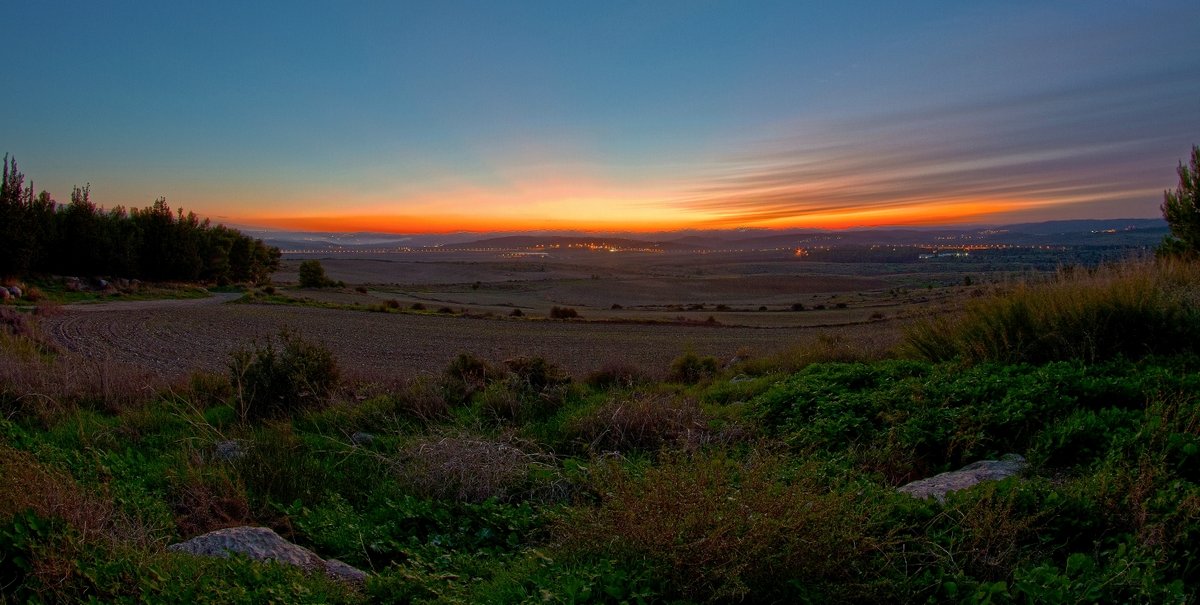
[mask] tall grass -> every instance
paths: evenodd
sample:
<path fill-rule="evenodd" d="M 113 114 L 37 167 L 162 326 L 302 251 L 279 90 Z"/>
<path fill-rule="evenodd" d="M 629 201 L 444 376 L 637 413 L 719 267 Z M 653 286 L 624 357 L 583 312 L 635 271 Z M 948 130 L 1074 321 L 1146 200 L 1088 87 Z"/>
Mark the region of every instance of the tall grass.
<path fill-rule="evenodd" d="M 972 301 L 960 316 L 935 318 L 914 324 L 907 332 L 904 347 L 911 354 L 938 362 L 960 357 L 967 361 L 1032 362 L 1077 359 L 1089 362 L 1121 356 L 1136 358 L 1153 354 L 1171 354 L 1196 350 L 1196 343 L 1200 341 L 1200 263 L 1171 261 L 1132 261 L 1090 270 L 1060 270 L 1052 280 L 1042 283 L 1022 282 L 997 295 Z"/>

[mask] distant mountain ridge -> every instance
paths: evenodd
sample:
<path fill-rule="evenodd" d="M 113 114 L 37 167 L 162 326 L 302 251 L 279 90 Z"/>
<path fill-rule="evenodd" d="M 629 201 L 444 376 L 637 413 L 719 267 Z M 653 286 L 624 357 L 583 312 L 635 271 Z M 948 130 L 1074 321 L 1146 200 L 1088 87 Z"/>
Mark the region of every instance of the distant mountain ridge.
<path fill-rule="evenodd" d="M 487 249 L 530 249 L 540 247 L 566 247 L 607 246 L 623 249 L 651 249 L 667 251 L 746 249 L 763 249 L 807 245 L 928 245 L 951 246 L 957 243 L 1096 245 L 1154 245 L 1168 233 L 1167 223 L 1162 219 L 1127 218 L 1065 220 L 990 226 L 950 227 L 884 227 L 837 230 L 805 229 L 778 231 L 758 229 L 658 232 L 653 233 L 560 231 L 556 232 L 415 234 L 290 232 L 243 230 L 285 251 L 369 252 L 383 250 L 442 248 L 449 250 Z"/>

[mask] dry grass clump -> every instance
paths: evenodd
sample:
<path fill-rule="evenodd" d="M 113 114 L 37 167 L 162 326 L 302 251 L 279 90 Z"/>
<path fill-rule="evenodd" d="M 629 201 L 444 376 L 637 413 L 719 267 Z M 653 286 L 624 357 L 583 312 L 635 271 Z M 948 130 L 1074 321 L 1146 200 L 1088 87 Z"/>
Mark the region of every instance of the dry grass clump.
<path fill-rule="evenodd" d="M 410 489 L 424 497 L 467 502 L 482 502 L 489 499 L 510 500 L 529 493 L 538 487 L 531 484 L 531 475 L 536 469 L 548 472 L 555 468 L 549 456 L 531 450 L 528 444 L 520 443 L 511 438 L 493 440 L 464 436 L 442 436 L 418 439 L 400 450 L 397 472 Z"/>
<path fill-rule="evenodd" d="M 194 453 L 183 472 L 170 478 L 170 502 L 179 534 L 186 537 L 197 535 L 224 528 L 245 525 L 251 521 L 250 505 L 247 499 L 244 485 L 224 467 L 206 465 L 199 453 Z"/>
<path fill-rule="evenodd" d="M 672 444 L 684 445 L 703 441 L 708 432 L 704 416 L 698 403 L 694 400 L 666 395 L 638 393 L 628 398 L 614 398 L 575 420 L 568 429 L 570 434 L 592 451 L 656 450 Z"/>
<path fill-rule="evenodd" d="M 969 361 L 1038 362 L 1065 359 L 1100 360 L 1122 355 L 1132 357 L 1194 350 L 1200 338 L 1200 263 L 1177 261 L 1133 261 L 1092 270 L 1063 270 L 1047 283 L 1016 283 L 1006 292 L 970 302 L 961 317 L 932 319 L 911 327 L 906 337 L 906 347 L 911 354 L 937 361 L 960 357 Z"/>
<path fill-rule="evenodd" d="M 842 333 L 818 333 L 815 340 L 805 345 L 796 346 L 777 354 L 762 357 L 748 358 L 738 363 L 735 367 L 738 372 L 753 376 L 781 373 L 795 373 L 808 366 L 816 363 L 873 361 L 887 358 L 891 352 L 886 349 L 878 347 L 870 348 L 854 342 Z"/>
<path fill-rule="evenodd" d="M 585 384 L 595 388 L 609 389 L 614 388 L 631 388 L 649 380 L 649 376 L 640 368 L 632 364 L 621 362 L 609 362 L 598 369 L 588 374 L 584 380 Z"/>
<path fill-rule="evenodd" d="M 0 360 L 0 407 L 14 413 L 37 418 L 48 425 L 63 414 L 80 407 L 115 413 L 147 402 L 161 389 L 169 386 L 157 375 L 128 365 L 106 360 L 89 359 L 72 356 L 61 356 L 48 360 L 2 356 Z"/>
<path fill-rule="evenodd" d="M 828 583 L 851 577 L 853 562 L 873 550 L 872 541 L 866 534 L 866 517 L 854 508 L 850 495 L 832 493 L 803 473 L 785 481 L 789 472 L 778 458 L 762 456 L 741 461 L 719 456 L 674 457 L 639 474 L 612 462 L 596 472 L 594 490 L 602 497 L 598 506 L 575 508 L 554 526 L 554 534 L 566 551 L 600 552 L 618 559 L 650 561 L 662 569 L 670 583 L 688 599 L 702 601 L 736 601 L 750 594 L 771 601 L 772 588 L 791 583 Z"/>

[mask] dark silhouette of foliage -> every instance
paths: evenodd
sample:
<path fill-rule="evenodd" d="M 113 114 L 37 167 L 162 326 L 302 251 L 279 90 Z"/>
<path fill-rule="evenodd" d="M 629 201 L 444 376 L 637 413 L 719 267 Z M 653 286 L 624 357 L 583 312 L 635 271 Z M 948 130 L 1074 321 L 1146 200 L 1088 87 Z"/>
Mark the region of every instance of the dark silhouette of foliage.
<path fill-rule="evenodd" d="M 320 288 L 334 285 L 333 283 L 326 275 L 323 267 L 318 260 L 309 260 L 301 262 L 299 269 L 299 286 L 309 288 Z"/>
<path fill-rule="evenodd" d="M 146 208 L 128 210 L 120 205 L 109 210 L 99 207 L 90 200 L 90 185 L 73 188 L 69 204 L 58 203 L 46 191 L 36 194 L 31 182 L 28 186 L 14 159 L 5 155 L 0 186 L 0 243 L 4 244 L 5 254 L 0 256 L 0 277 L 17 277 L 33 273 L 46 273 L 97 276 L 103 275 L 154 280 L 204 281 L 217 283 L 242 282 L 263 283 L 279 267 L 280 250 L 222 225 L 214 225 L 180 209 L 173 211 L 162 197 Z"/>
<path fill-rule="evenodd" d="M 1190 166 L 1180 163 L 1178 167 L 1179 183 L 1174 191 L 1164 191 L 1164 201 L 1161 207 L 1164 217 L 1170 226 L 1171 234 L 1163 243 L 1159 253 L 1167 255 L 1200 255 L 1200 146 L 1193 146 Z"/>
<path fill-rule="evenodd" d="M 338 383 L 339 370 L 332 352 L 322 344 L 306 341 L 286 331 L 280 334 L 282 349 L 277 349 L 272 341 L 257 349 L 244 349 L 233 352 L 229 363 L 230 381 L 236 391 L 240 418 L 246 420 L 288 417 L 297 412 L 323 403 Z"/>

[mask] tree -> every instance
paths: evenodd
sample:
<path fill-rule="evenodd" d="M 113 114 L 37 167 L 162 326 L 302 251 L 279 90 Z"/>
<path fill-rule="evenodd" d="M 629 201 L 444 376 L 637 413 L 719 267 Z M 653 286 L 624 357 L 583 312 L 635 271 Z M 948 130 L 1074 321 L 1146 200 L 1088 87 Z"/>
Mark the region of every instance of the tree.
<path fill-rule="evenodd" d="M 324 287 L 330 284 L 330 280 L 326 276 L 323 268 L 321 264 L 318 260 L 308 260 L 301 263 L 299 267 L 299 283 L 301 287 L 313 287 L 317 288 Z"/>
<path fill-rule="evenodd" d="M 1172 255 L 1200 255 L 1200 146 L 1193 146 L 1190 166 L 1185 166 L 1181 161 L 1178 168 L 1179 183 L 1174 191 L 1165 191 L 1161 209 L 1171 231 L 1171 235 L 1163 243 L 1159 250 L 1159 254 Z"/>

